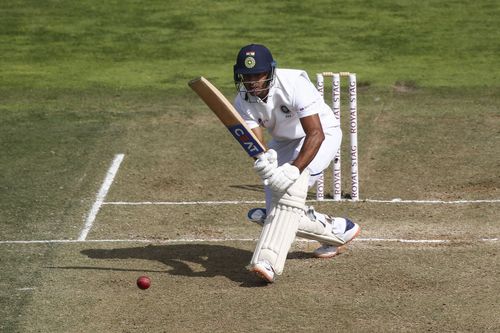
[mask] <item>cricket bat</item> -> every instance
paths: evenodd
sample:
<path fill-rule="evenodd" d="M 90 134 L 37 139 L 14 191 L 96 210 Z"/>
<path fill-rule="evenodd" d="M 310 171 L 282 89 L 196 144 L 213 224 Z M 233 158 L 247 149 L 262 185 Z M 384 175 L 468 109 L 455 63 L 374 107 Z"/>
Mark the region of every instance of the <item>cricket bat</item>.
<path fill-rule="evenodd" d="M 213 85 L 204 77 L 200 77 L 190 81 L 188 84 L 216 115 L 241 145 L 250 157 L 256 158 L 267 150 L 258 139 L 233 106 L 217 88 Z"/>

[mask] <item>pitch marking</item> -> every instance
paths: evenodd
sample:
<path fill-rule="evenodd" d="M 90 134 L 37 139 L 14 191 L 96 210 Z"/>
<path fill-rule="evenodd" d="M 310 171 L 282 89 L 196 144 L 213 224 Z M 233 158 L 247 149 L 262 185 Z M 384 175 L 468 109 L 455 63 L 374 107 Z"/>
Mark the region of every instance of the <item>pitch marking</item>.
<path fill-rule="evenodd" d="M 227 205 L 250 204 L 263 204 L 266 202 L 262 200 L 249 201 L 245 200 L 234 201 L 159 201 L 155 202 L 151 201 L 130 202 L 124 201 L 102 202 L 103 205 L 129 205 L 133 206 L 138 205 Z M 384 203 L 407 204 L 468 204 L 491 203 L 500 203 L 500 199 L 474 200 L 452 200 L 448 201 L 442 200 L 404 200 L 397 198 L 395 199 L 387 200 L 371 199 L 367 199 L 356 201 L 344 199 L 340 202 L 367 203 Z M 339 202 L 332 199 L 325 199 L 320 201 L 316 200 L 307 200 L 307 202 Z"/>
<path fill-rule="evenodd" d="M 208 243 L 212 242 L 216 243 L 225 242 L 255 242 L 258 240 L 254 238 L 224 238 L 202 239 L 195 239 L 187 238 L 185 239 L 173 239 L 163 240 L 141 239 L 106 239 L 84 240 L 72 240 L 68 239 L 58 240 L 22 240 L 0 241 L 0 244 L 54 244 L 95 243 L 136 243 L 159 244 L 193 243 Z M 499 238 L 462 239 L 451 240 L 441 239 L 409 239 L 387 238 L 357 238 L 352 242 L 370 242 L 379 243 L 386 242 L 405 243 L 436 244 L 443 244 L 455 242 L 498 242 Z M 315 242 L 315 241 L 303 239 L 296 239 L 295 241 L 300 243 Z"/>
<path fill-rule="evenodd" d="M 97 194 L 96 199 L 86 219 L 85 224 L 79 235 L 78 240 L 83 242 L 86 238 L 92 227 L 96 217 L 113 182 L 115 176 L 124 157 L 124 154 L 117 154 L 108 170 L 103 183 L 98 193 Z"/>

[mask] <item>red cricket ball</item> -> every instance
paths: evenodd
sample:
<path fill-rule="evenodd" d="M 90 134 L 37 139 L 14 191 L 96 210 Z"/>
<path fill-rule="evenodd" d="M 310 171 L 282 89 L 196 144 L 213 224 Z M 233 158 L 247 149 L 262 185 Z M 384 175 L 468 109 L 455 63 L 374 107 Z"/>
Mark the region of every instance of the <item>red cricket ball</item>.
<path fill-rule="evenodd" d="M 141 289 L 147 289 L 150 287 L 151 283 L 151 279 L 147 276 L 140 276 L 137 280 L 137 286 Z"/>

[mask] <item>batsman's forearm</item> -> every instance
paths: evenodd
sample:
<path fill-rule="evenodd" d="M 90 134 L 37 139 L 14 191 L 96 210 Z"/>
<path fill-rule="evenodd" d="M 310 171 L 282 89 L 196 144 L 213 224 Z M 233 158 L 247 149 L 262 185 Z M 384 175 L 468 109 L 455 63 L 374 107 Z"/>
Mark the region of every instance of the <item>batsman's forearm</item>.
<path fill-rule="evenodd" d="M 308 134 L 305 139 L 303 145 L 299 154 L 295 160 L 292 164 L 298 168 L 302 172 L 310 163 L 314 158 L 320 149 L 321 145 L 325 138 L 324 134 L 322 130 L 318 130 Z"/>

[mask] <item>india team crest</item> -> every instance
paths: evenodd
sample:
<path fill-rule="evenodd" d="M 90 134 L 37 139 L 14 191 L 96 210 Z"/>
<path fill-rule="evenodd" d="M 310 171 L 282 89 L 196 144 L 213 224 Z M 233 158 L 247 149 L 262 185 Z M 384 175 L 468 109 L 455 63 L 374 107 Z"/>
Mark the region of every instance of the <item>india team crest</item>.
<path fill-rule="evenodd" d="M 281 105 L 280 108 L 283 113 L 287 114 L 291 113 L 290 112 L 289 108 L 285 105 Z"/>
<path fill-rule="evenodd" d="M 244 61 L 246 67 L 249 68 L 253 68 L 256 64 L 255 58 L 251 56 L 249 56 L 245 59 L 245 63 Z"/>

